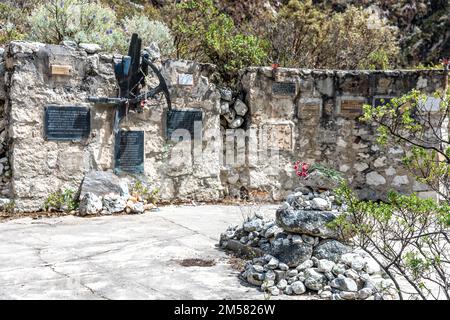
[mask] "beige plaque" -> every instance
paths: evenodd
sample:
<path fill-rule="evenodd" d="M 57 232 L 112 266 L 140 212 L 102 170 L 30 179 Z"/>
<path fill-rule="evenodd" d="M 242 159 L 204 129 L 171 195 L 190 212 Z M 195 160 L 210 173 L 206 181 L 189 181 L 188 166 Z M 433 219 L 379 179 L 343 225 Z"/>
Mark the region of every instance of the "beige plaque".
<path fill-rule="evenodd" d="M 70 65 L 51 65 L 50 70 L 51 68 L 51 74 L 54 75 L 58 75 L 67 76 L 71 74 L 72 68 Z"/>
<path fill-rule="evenodd" d="M 309 103 L 311 104 L 304 104 L 300 105 L 299 111 L 298 114 L 299 118 L 304 119 L 319 118 L 320 116 L 320 110 L 321 108 L 319 104 L 315 104 Z"/>
<path fill-rule="evenodd" d="M 362 105 L 365 103 L 361 100 L 342 100 L 341 103 L 341 110 L 340 112 L 342 116 L 351 118 L 355 118 L 362 115 Z"/>

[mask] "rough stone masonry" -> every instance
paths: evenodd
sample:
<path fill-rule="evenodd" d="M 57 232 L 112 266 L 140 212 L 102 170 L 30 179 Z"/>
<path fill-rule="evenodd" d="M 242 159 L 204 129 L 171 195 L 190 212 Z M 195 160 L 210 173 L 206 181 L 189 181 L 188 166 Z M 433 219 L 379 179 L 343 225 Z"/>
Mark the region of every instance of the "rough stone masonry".
<path fill-rule="evenodd" d="M 120 177 L 130 183 L 139 178 L 159 189 L 162 199 L 168 201 L 216 201 L 228 197 L 252 198 L 278 201 L 284 199 L 299 181 L 291 165 L 295 161 L 320 162 L 343 172 L 361 197 L 374 199 L 382 197 L 385 191 L 392 188 L 404 192 L 427 192 L 426 188 L 414 182 L 401 167 L 402 150 L 396 148 L 380 149 L 374 141 L 374 128 L 356 121 L 364 103 L 379 103 L 380 99 L 401 95 L 415 88 L 431 93 L 442 86 L 444 74 L 441 70 L 391 71 L 349 71 L 278 69 L 274 71 L 267 67 L 254 67 L 242 70 L 238 93 L 218 87 L 212 82 L 215 66 L 190 61 L 158 59 L 157 64 L 169 85 L 174 110 L 199 110 L 202 114 L 200 143 L 172 140 L 166 137 L 166 121 L 167 107 L 164 100 L 149 101 L 149 107 L 142 113 L 130 113 L 121 124 L 121 130 L 144 131 L 144 172 L 138 175 L 121 173 Z M 0 191 L 3 198 L 13 199 L 16 212 L 40 210 L 49 194 L 58 190 L 69 189 L 78 190 L 86 174 L 92 171 L 114 170 L 114 136 L 112 131 L 113 111 L 111 107 L 103 107 L 86 102 L 88 96 L 117 96 L 113 62 L 121 57 L 100 52 L 99 46 L 68 43 L 56 45 L 15 41 L 0 52 Z M 52 105 L 85 107 L 90 109 L 90 128 L 88 136 L 80 140 L 67 141 L 46 139 L 44 122 L 45 108 Z M 276 160 L 260 155 L 260 150 L 277 149 Z M 273 132 L 276 139 L 269 140 Z"/>

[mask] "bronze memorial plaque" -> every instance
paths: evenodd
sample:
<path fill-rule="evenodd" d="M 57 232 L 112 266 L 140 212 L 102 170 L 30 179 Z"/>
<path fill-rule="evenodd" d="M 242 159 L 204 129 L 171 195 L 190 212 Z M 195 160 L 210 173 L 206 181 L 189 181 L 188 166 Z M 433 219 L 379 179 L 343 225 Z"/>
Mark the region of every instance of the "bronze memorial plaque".
<path fill-rule="evenodd" d="M 274 82 L 272 85 L 272 93 L 275 95 L 292 96 L 296 94 L 296 84 L 291 82 Z"/>
<path fill-rule="evenodd" d="M 342 100 L 341 103 L 341 107 L 340 114 L 345 117 L 350 118 L 356 118 L 362 115 L 363 112 L 362 109 L 364 102 L 363 100 Z"/>
<path fill-rule="evenodd" d="M 45 107 L 44 130 L 45 138 L 48 140 L 79 140 L 87 138 L 90 133 L 90 109 L 86 107 L 74 106 L 68 106 L 50 105 Z"/>

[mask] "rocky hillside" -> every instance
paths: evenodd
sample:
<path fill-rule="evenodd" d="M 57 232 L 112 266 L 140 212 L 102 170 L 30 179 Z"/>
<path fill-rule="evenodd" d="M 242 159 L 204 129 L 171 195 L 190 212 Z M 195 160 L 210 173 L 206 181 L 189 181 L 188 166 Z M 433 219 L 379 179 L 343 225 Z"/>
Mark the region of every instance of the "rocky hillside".
<path fill-rule="evenodd" d="M 389 24 L 398 29 L 399 38 L 402 50 L 402 66 L 412 66 L 420 64 L 437 64 L 440 58 L 450 56 L 450 0 L 346 0 L 313 0 L 314 4 L 324 10 L 330 10 L 336 12 L 344 12 L 349 5 L 361 6 L 370 11 L 378 14 L 387 20 Z M 265 14 L 276 14 L 290 0 L 248 0 L 244 1 L 222 0 L 219 5 L 223 10 L 232 15 L 236 22 L 240 23 L 248 21 Z M 159 0 L 153 2 L 166 2 Z"/>

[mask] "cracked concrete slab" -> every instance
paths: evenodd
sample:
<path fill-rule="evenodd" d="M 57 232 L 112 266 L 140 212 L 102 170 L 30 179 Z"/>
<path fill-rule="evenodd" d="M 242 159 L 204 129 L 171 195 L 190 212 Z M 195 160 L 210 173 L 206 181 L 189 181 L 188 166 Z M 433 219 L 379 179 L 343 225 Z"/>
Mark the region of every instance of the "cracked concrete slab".
<path fill-rule="evenodd" d="M 238 271 L 232 268 L 225 253 L 216 246 L 220 235 L 228 225 L 241 223 L 244 217 L 257 209 L 267 216 L 273 216 L 277 205 L 254 207 L 204 205 L 200 206 L 163 206 L 160 211 L 141 215 L 108 216 L 89 218 L 69 216 L 36 220 L 25 218 L 0 223 L 0 299 L 265 299 L 264 295 L 254 287 L 242 285 L 238 278 Z M 213 259 L 217 264 L 207 267 L 182 267 L 178 261 L 189 258 Z"/>

